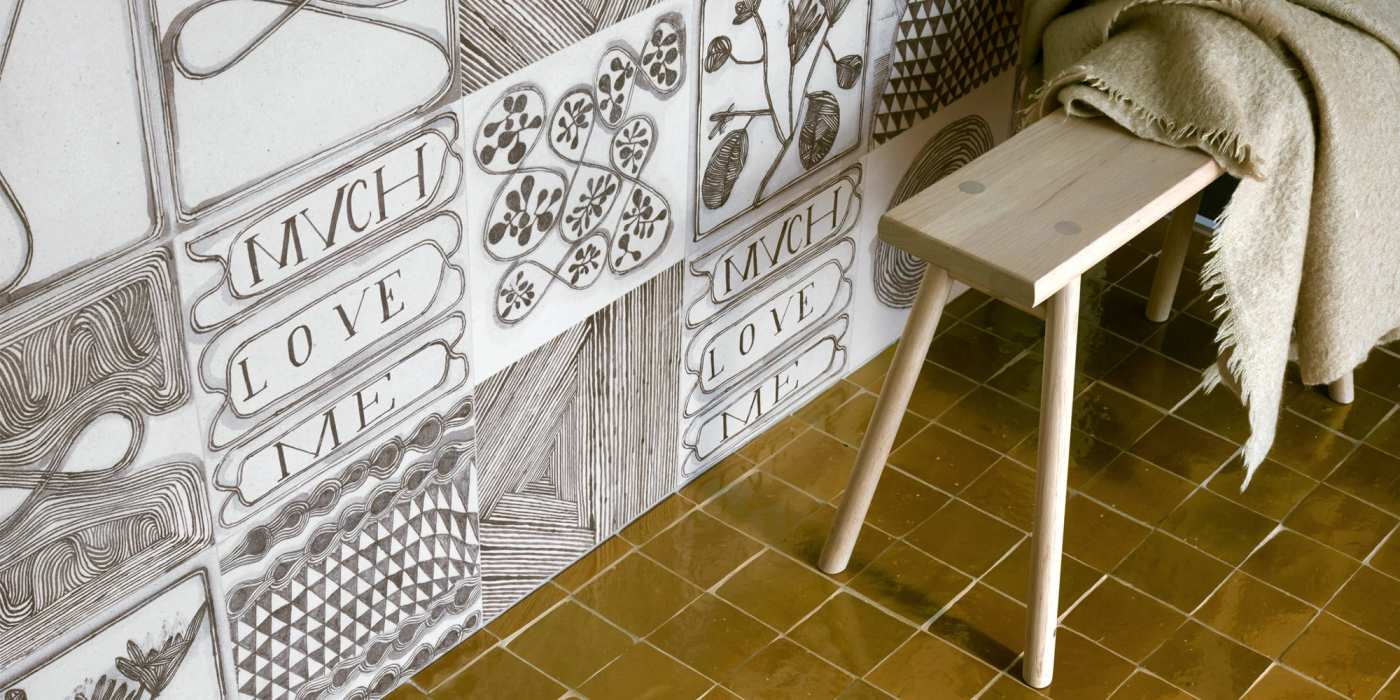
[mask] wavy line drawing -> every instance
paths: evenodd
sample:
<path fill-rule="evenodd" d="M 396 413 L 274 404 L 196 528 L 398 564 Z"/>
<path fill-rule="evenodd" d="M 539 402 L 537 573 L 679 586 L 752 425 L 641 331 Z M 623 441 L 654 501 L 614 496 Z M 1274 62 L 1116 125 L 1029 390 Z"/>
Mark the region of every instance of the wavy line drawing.
<path fill-rule="evenodd" d="M 346 467 L 342 473 L 322 481 L 304 495 L 280 507 L 278 514 L 270 521 L 251 528 L 221 560 L 221 569 L 227 572 L 262 559 L 281 542 L 292 540 L 302 535 L 312 520 L 333 510 L 346 495 L 354 493 L 371 479 L 383 481 L 398 473 L 403 466 L 403 458 L 410 452 L 429 453 L 446 431 L 470 425 L 473 415 L 473 400 L 470 396 L 463 399 L 445 416 L 434 413 L 424 417 L 406 441 L 395 437 L 373 449 L 366 459 L 358 460 Z M 401 486 L 411 486 L 419 482 L 433 467 L 431 457 L 409 467 L 395 483 Z"/>
<path fill-rule="evenodd" d="M 212 541 L 203 471 L 195 464 L 173 463 L 148 468 L 134 475 L 88 474 L 54 474 L 28 512 L 0 528 L 0 669 L 13 662 L 28 651 L 102 612 L 105 606 L 148 584 L 153 576 L 168 571 Z"/>
<path fill-rule="evenodd" d="M 653 116 L 631 112 L 634 90 L 641 88 L 667 101 L 679 88 L 686 76 L 684 20 L 675 13 L 658 18 L 638 52 L 627 46 L 608 47 L 599 59 L 593 83 L 566 89 L 551 108 L 541 88 L 523 83 L 505 90 L 487 111 L 472 143 L 476 163 L 483 172 L 503 176 L 483 224 L 483 248 L 491 260 L 510 263 L 497 282 L 493 307 L 497 322 L 509 327 L 534 313 L 555 285 L 579 291 L 592 287 L 606 271 L 621 278 L 651 261 L 665 248 L 674 227 L 671 203 L 641 177 L 656 149 L 659 132 Z M 546 258 L 542 247 L 554 235 L 570 245 L 556 258 Z M 606 154 L 589 155 L 600 140 L 606 139 Z M 536 149 L 542 139 L 550 144 L 547 156 Z"/>
<path fill-rule="evenodd" d="M 888 208 L 893 208 L 991 149 L 995 140 L 989 124 L 981 116 L 971 115 L 950 123 L 933 136 L 912 162 L 894 191 Z M 875 241 L 872 278 L 876 296 L 885 305 L 895 308 L 911 308 L 926 270 L 926 263 L 906 252 L 881 241 Z"/>
<path fill-rule="evenodd" d="M 0 529 L 22 516 L 54 485 L 53 475 L 66 471 L 113 474 L 126 470 L 143 442 L 146 418 L 174 411 L 188 400 L 189 389 L 173 299 L 169 249 L 158 248 L 107 274 L 78 280 L 57 287 L 55 293 L 25 300 L 0 327 L 0 385 L 6 388 L 0 395 L 0 486 L 28 490 L 18 506 L 0 515 Z M 97 448 L 106 463 L 92 462 L 93 452 L 74 453 L 79 444 Z"/>

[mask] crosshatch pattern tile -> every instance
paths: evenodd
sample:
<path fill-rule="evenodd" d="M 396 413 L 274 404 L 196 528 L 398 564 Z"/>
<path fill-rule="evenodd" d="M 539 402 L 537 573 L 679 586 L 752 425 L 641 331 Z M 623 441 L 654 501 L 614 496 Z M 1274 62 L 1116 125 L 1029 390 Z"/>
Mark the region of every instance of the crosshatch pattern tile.
<path fill-rule="evenodd" d="M 915 391 L 850 569 L 832 577 L 814 567 L 889 363 L 885 352 L 661 504 L 398 690 L 393 700 L 514 697 L 655 698 L 1038 698 L 1400 698 L 1400 455 L 1400 416 L 1383 367 L 1400 367 L 1395 350 L 1378 350 L 1362 373 L 1356 404 L 1341 407 L 1289 379 L 1279 445 L 1244 493 L 1236 450 L 1248 433 L 1242 410 L 1228 392 L 1201 393 L 1196 385 L 1214 331 L 1191 283 L 1170 322 L 1159 327 L 1142 319 L 1144 281 L 1150 281 L 1156 249 L 1134 244 L 1108 260 L 1082 313 L 1093 366 L 1081 366 L 1068 505 L 1056 682 L 1043 694 L 1020 683 L 1039 385 L 1040 325 L 1033 317 L 972 291 L 954 301 Z"/>

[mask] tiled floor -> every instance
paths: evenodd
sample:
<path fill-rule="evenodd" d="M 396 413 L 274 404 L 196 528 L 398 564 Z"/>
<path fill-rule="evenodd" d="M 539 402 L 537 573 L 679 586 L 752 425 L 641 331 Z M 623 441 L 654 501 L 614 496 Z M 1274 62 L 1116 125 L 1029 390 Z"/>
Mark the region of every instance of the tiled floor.
<path fill-rule="evenodd" d="M 891 355 L 882 356 L 662 504 L 396 692 L 393 698 L 831 698 L 1036 698 L 1018 679 L 1024 624 L 1042 325 L 1033 318 L 972 292 L 953 303 L 935 343 L 849 572 L 831 578 L 813 568 Z M 1400 698 L 1400 410 L 1400 355 L 1381 350 L 1358 374 L 1358 399 L 1347 408 L 1291 381 L 1273 456 L 1243 495 L 1234 450 L 1248 432 L 1242 412 L 1231 395 L 1197 393 L 1198 370 L 1213 359 L 1208 308 L 1189 275 L 1173 321 L 1158 327 L 1141 317 L 1156 248 L 1151 234 L 1119 253 L 1087 284 L 1067 532 L 1055 698 Z"/>

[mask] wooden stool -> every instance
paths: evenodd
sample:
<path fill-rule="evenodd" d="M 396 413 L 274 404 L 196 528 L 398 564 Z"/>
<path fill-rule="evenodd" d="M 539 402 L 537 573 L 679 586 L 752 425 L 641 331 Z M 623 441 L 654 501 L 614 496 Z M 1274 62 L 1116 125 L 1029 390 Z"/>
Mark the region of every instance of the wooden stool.
<path fill-rule="evenodd" d="M 819 565 L 828 574 L 843 571 L 848 562 L 950 290 L 952 277 L 1026 310 L 1045 306 L 1046 331 L 1040 417 L 1032 571 L 1024 680 L 1032 687 L 1045 688 L 1052 680 L 1065 507 L 1081 275 L 1167 213 L 1173 213 L 1147 306 L 1147 316 L 1158 323 L 1167 320 L 1190 242 L 1201 190 L 1223 173 L 1214 160 L 1199 151 L 1174 148 L 1139 139 L 1105 119 L 1082 119 L 1056 113 L 1040 120 L 1001 145 L 887 213 L 881 220 L 879 235 L 884 240 L 930 263 L 899 343 Z M 1350 390 L 1348 380 L 1333 389 Z"/>

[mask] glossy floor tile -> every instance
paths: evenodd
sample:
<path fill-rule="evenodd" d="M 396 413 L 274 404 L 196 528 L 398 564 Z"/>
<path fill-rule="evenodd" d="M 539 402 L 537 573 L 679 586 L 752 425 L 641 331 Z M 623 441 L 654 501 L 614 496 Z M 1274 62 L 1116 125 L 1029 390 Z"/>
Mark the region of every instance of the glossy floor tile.
<path fill-rule="evenodd" d="M 1170 322 L 1158 325 L 1142 319 L 1143 296 L 1156 257 L 1136 245 L 1114 256 L 1086 292 L 1065 540 L 1055 683 L 1042 694 L 1019 682 L 1024 642 L 1042 329 L 1036 319 L 973 291 L 955 300 L 920 377 L 849 569 L 831 577 L 814 567 L 890 362 L 887 351 L 651 510 L 395 692 L 394 700 L 477 698 L 649 698 L 666 699 L 1113 698 L 1118 700 L 1358 698 L 1400 700 L 1400 396 L 1394 385 L 1400 357 L 1382 349 L 1358 375 L 1358 401 L 1342 407 L 1292 379 L 1286 388 L 1279 443 L 1245 492 L 1236 451 L 1248 434 L 1244 413 L 1229 392 L 1200 393 L 1197 372 L 1213 359 L 1214 328 L 1189 284 Z"/>

